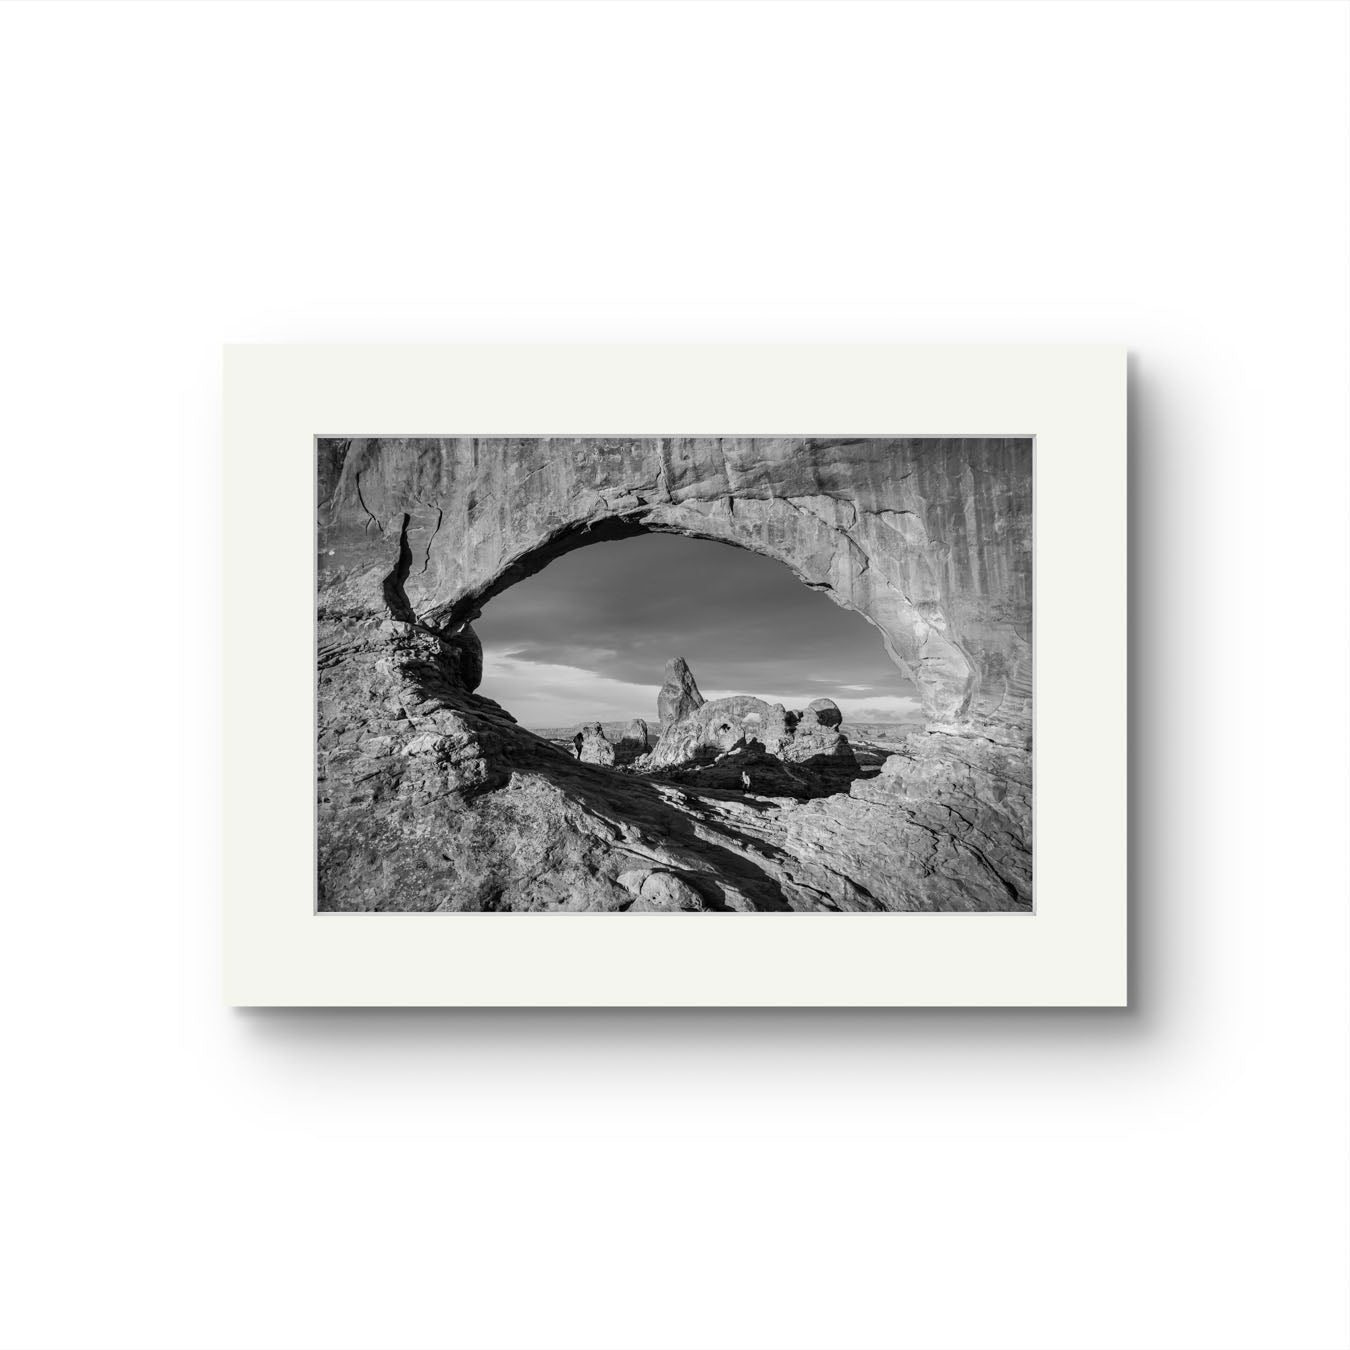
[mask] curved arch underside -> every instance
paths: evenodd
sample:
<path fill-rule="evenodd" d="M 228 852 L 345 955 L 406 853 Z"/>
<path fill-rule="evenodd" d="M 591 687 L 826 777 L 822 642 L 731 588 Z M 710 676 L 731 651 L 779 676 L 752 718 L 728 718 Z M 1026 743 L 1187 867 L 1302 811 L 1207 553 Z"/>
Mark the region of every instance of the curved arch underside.
<path fill-rule="evenodd" d="M 403 551 L 403 587 L 412 610 L 428 625 L 450 631 L 475 618 L 488 599 L 577 546 L 649 532 L 670 532 L 739 546 L 785 563 L 803 582 L 872 622 L 893 661 L 916 683 L 931 719 L 947 723 L 1029 692 L 1031 617 L 1031 441 L 1026 438 L 817 439 L 799 438 L 388 438 L 320 443 L 320 584 L 350 604 L 378 609 L 392 562 Z"/>

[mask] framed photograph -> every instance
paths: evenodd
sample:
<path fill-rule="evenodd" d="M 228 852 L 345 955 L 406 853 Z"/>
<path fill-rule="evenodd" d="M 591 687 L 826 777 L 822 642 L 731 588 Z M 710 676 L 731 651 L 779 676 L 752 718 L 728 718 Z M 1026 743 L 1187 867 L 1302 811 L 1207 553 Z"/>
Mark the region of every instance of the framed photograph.
<path fill-rule="evenodd" d="M 226 349 L 226 997 L 232 1004 L 586 1006 L 1123 1005 L 1126 999 L 1125 352 L 1103 347 L 255 347 Z"/>

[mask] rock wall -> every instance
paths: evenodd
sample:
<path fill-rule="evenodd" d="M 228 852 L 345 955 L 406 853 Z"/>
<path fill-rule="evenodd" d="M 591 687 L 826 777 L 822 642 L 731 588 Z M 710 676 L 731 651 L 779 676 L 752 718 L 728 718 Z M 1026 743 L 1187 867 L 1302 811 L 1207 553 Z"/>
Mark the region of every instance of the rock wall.
<path fill-rule="evenodd" d="M 713 539 L 777 558 L 809 585 L 874 623 L 891 658 L 917 683 L 932 719 L 949 722 L 1028 694 L 1031 664 L 1031 440 L 1023 439 L 606 438 L 602 439 L 394 438 L 319 441 L 319 573 L 321 614 L 413 617 L 449 635 L 459 635 L 491 597 L 576 546 L 653 531 Z"/>

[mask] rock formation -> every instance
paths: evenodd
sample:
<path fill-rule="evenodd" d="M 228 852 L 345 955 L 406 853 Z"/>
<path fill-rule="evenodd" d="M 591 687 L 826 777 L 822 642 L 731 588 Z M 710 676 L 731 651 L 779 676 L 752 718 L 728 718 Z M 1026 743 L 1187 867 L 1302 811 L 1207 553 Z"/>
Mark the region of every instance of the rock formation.
<path fill-rule="evenodd" d="M 616 761 L 616 747 L 607 739 L 600 722 L 584 725 L 578 735 L 577 758 L 584 763 L 607 765 L 614 765 Z"/>
<path fill-rule="evenodd" d="M 649 752 L 651 746 L 648 725 L 643 718 L 635 718 L 629 723 L 615 746 L 616 764 L 629 765 Z"/>
<path fill-rule="evenodd" d="M 838 728 L 842 723 L 842 712 L 834 702 L 827 698 L 821 698 L 813 701 L 807 705 L 804 716 L 813 719 L 815 723 L 824 728 Z"/>
<path fill-rule="evenodd" d="M 693 911 L 750 910 L 1028 910 L 1031 902 L 1030 644 L 1031 632 L 1031 441 L 1023 439 L 866 440 L 713 438 L 525 440 L 465 439 L 320 440 L 318 846 L 320 909 Z M 863 767 L 825 708 L 800 715 L 766 704 L 742 711 L 738 737 L 686 784 L 580 759 L 518 726 L 507 712 L 479 693 L 483 660 L 471 623 L 491 597 L 574 547 L 649 531 L 677 532 L 739 545 L 783 561 L 807 584 L 865 615 L 923 696 L 928 724 Z M 774 793 L 772 777 L 853 759 L 828 795 Z M 695 714 L 718 745 L 737 728 L 715 721 L 690 678 Z M 600 756 L 616 747 L 601 732 L 581 737 Z M 719 764 L 725 787 L 701 777 Z"/>
<path fill-rule="evenodd" d="M 745 737 L 746 717 L 761 716 L 769 707 L 763 701 L 747 696 L 736 696 L 703 703 L 666 726 L 647 763 L 649 769 L 680 767 L 709 762 L 718 754 L 730 749 Z"/>
<path fill-rule="evenodd" d="M 837 729 L 843 718 L 832 700 L 816 700 L 805 713 L 790 712 L 752 696 L 739 695 L 705 702 L 667 726 L 656 747 L 633 766 L 642 773 L 702 787 L 739 789 L 764 795 L 808 798 L 844 790 L 861 770 L 847 738 Z M 692 674 L 682 660 L 679 665 L 692 683 Z"/>
<path fill-rule="evenodd" d="M 826 789 L 837 790 L 847 786 L 858 773 L 858 761 L 847 738 L 837 730 L 803 723 L 799 723 L 792 736 L 779 752 L 784 762 L 807 772 L 812 783 L 823 784 Z"/>
<path fill-rule="evenodd" d="M 618 877 L 619 884 L 634 892 L 637 898 L 627 907 L 628 912 L 704 912 L 707 907 L 700 893 L 687 881 L 671 872 L 658 870 L 634 870 Z"/>
<path fill-rule="evenodd" d="M 658 714 L 660 724 L 663 730 L 672 723 L 683 719 L 705 703 L 691 672 L 683 657 L 670 658 L 666 665 L 663 685 L 658 694 Z"/>
<path fill-rule="evenodd" d="M 758 729 L 758 738 L 770 754 L 780 755 L 790 740 L 795 730 L 798 717 L 796 713 L 789 713 L 782 704 L 774 704 L 761 717 Z"/>

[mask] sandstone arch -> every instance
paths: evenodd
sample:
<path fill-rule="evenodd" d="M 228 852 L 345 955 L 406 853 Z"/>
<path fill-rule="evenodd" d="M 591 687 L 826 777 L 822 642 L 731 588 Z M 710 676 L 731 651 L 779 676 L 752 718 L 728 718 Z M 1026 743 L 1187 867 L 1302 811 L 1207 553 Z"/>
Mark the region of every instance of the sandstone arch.
<path fill-rule="evenodd" d="M 1031 904 L 1030 616 L 1031 447 L 1028 440 L 544 439 L 319 440 L 317 903 L 323 910 L 633 911 L 649 908 L 720 910 L 1027 910 Z M 727 792 L 665 782 L 610 764 L 591 763 L 520 726 L 493 701 L 474 692 L 483 664 L 471 620 L 490 597 L 573 547 L 643 532 L 677 532 L 745 547 L 782 561 L 805 582 L 867 617 L 920 686 L 932 717 L 926 730 L 888 752 L 876 774 L 855 774 L 839 755 L 837 791 L 803 800 L 770 775 L 747 747 Z M 765 707 L 756 739 L 811 752 L 781 706 Z M 818 716 L 808 738 L 842 740 Z M 673 879 L 648 893 L 652 874 Z"/>
<path fill-rule="evenodd" d="M 983 695 L 1024 687 L 1030 672 L 1030 441 L 1026 439 L 594 438 L 388 438 L 319 442 L 321 607 L 370 614 L 396 609 L 385 590 L 392 574 L 418 621 L 445 632 L 461 632 L 492 597 L 575 547 L 650 532 L 677 533 L 743 547 L 783 562 L 804 582 L 875 625 L 892 660 L 917 683 L 931 718 L 948 722 L 969 714 Z"/>

